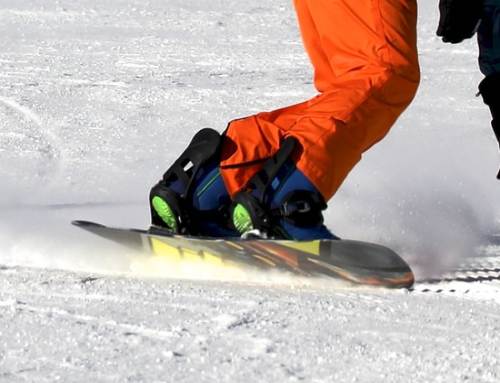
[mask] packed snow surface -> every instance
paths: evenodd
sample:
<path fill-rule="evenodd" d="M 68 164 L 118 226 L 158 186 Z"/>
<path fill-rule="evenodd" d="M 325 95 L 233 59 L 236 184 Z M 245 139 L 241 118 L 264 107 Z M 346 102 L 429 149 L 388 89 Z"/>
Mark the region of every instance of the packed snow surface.
<path fill-rule="evenodd" d="M 196 270 L 173 271 L 153 265 L 69 225 L 72 219 L 87 219 L 120 226 L 146 227 L 148 223 L 147 194 L 151 187 L 199 128 L 210 127 L 223 131 L 229 120 L 302 101 L 315 96 L 309 62 L 303 51 L 291 2 L 282 0 L 105 0 L 0 0 L 0 274 L 0 382 L 100 381 L 189 382 L 305 381 L 316 382 L 496 382 L 500 381 L 500 243 L 500 207 L 498 195 L 498 148 L 491 129 L 489 111 L 475 95 L 481 76 L 477 69 L 477 47 L 473 40 L 457 46 L 443 45 L 434 34 L 437 21 L 437 1 L 421 0 L 418 31 L 423 83 L 414 102 L 384 141 L 367 153 L 330 204 L 326 217 L 327 226 L 342 237 L 378 242 L 396 249 L 416 271 L 418 282 L 412 291 L 389 291 L 320 280 L 306 280 L 278 274 L 219 275 Z"/>

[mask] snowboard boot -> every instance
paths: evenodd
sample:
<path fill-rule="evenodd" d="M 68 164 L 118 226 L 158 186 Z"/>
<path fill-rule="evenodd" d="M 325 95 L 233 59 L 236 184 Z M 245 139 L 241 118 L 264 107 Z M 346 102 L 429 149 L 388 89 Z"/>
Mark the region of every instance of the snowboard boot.
<path fill-rule="evenodd" d="M 203 129 L 195 135 L 187 148 L 167 171 L 160 182 L 152 188 L 149 199 L 150 205 L 152 226 L 165 229 L 175 234 L 218 237 L 238 237 L 239 233 L 233 229 L 229 216 L 231 201 L 219 172 L 219 150 L 222 138 L 217 131 L 210 129 Z"/>
<path fill-rule="evenodd" d="M 489 106 L 492 116 L 492 127 L 497 139 L 499 143 L 499 150 L 500 148 L 500 73 L 495 73 L 484 78 L 479 85 L 479 91 L 483 98 L 484 103 Z M 497 178 L 500 179 L 500 169 Z"/>
<path fill-rule="evenodd" d="M 265 238 L 297 240 L 332 239 L 339 239 L 324 226 L 322 212 L 327 206 L 322 196 L 312 183 L 295 166 L 291 157 L 298 143 L 292 136 L 283 141 L 280 149 L 275 156 L 266 161 L 263 167 L 249 182 L 246 189 L 235 196 L 233 203 L 231 215 L 234 226 L 242 236 L 253 236 Z"/>

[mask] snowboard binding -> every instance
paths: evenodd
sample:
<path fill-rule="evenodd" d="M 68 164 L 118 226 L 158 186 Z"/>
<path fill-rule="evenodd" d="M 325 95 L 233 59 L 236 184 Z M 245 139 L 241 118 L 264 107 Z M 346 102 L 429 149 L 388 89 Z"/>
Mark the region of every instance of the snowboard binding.
<path fill-rule="evenodd" d="M 186 149 L 167 171 L 160 182 L 153 187 L 149 196 L 152 226 L 166 229 L 174 234 L 191 235 L 204 235 L 211 234 L 223 236 L 234 234 L 230 232 L 228 222 L 230 200 L 222 181 L 218 170 L 219 152 L 222 139 L 219 133 L 212 129 L 202 129 L 194 137 Z"/>
<path fill-rule="evenodd" d="M 322 212 L 327 206 L 322 196 L 304 175 L 297 169 L 292 161 L 291 157 L 297 146 L 296 138 L 288 137 L 282 143 L 278 152 L 264 164 L 263 168 L 251 178 L 245 190 L 239 193 L 234 197 L 231 211 L 231 216 L 234 227 L 243 237 L 252 237 L 259 236 L 263 238 L 284 239 L 332 239 L 336 237 L 328 231 L 324 225 Z"/>

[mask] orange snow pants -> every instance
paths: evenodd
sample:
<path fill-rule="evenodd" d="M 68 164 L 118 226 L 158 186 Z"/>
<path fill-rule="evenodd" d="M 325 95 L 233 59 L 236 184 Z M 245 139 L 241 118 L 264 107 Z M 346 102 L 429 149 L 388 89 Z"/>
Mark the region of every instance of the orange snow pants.
<path fill-rule="evenodd" d="M 249 179 L 260 169 L 264 161 L 275 154 L 284 138 L 294 136 L 300 144 L 294 158 L 297 167 L 318 189 L 327 201 L 331 198 L 365 151 L 385 136 L 398 117 L 411 102 L 416 92 L 420 76 L 416 44 L 416 32 L 417 10 L 416 0 L 294 0 L 295 7 L 304 44 L 314 68 L 314 82 L 319 94 L 311 100 L 271 112 L 266 112 L 230 122 L 225 135 L 220 166 L 222 176 L 229 193 L 233 195 L 244 188 Z"/>

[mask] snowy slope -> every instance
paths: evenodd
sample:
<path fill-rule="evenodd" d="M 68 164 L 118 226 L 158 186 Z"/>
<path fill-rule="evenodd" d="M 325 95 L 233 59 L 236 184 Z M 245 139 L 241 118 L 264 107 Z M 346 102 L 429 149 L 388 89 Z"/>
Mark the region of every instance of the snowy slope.
<path fill-rule="evenodd" d="M 497 181 L 498 155 L 486 107 L 474 95 L 481 77 L 476 68 L 476 46 L 473 40 L 459 46 L 443 46 L 434 35 L 437 18 L 434 1 L 421 0 L 419 22 L 422 82 L 418 97 L 385 140 L 368 153 L 330 204 L 326 222 L 340 236 L 381 242 L 399 251 L 418 273 L 419 281 L 413 292 L 376 290 L 316 281 L 297 280 L 284 275 L 244 275 L 231 282 L 191 271 L 181 274 L 138 267 L 136 258 L 67 225 L 74 218 L 91 219 L 117 225 L 144 227 L 148 224 L 146 201 L 148 190 L 199 127 L 212 127 L 222 131 L 230 119 L 302 101 L 314 95 L 309 62 L 303 51 L 289 1 L 183 0 L 81 0 L 1 0 L 0 5 L 0 324 L 0 381 L 222 381 L 401 382 L 454 381 L 495 382 L 499 380 L 500 248 L 490 245 L 486 235 L 500 232 L 500 210 Z M 476 258 L 464 266 L 458 265 L 471 256 Z"/>

